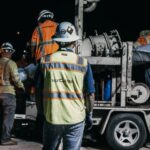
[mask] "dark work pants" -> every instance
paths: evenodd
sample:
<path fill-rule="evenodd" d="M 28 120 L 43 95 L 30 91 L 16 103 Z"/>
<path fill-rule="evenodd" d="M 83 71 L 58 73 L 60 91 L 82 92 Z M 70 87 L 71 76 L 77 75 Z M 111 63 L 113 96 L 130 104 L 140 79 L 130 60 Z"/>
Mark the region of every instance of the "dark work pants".
<path fill-rule="evenodd" d="M 43 108 L 43 81 L 44 83 L 43 79 L 43 75 L 40 69 L 40 64 L 36 64 L 38 65 L 36 70 L 34 80 L 35 78 L 34 82 L 35 80 L 35 96 L 37 111 L 36 126 L 37 133 L 42 140 L 42 132 L 44 119 Z"/>
<path fill-rule="evenodd" d="M 36 100 L 37 112 L 38 115 L 43 114 L 43 101 L 42 103 L 43 95 L 43 81 L 44 83 L 43 79 L 43 75 L 41 70 L 40 69 L 40 64 L 37 64 L 37 67 L 34 78 L 35 88 L 35 96 Z"/>
<path fill-rule="evenodd" d="M 13 125 L 14 121 L 14 117 L 16 108 L 16 100 L 15 95 L 10 94 L 6 93 L 2 94 L 0 94 L 0 99 L 1 115 L 2 116 L 1 119 L 1 142 L 9 140 L 11 137 L 11 132 Z"/>
<path fill-rule="evenodd" d="M 54 125 L 47 122 L 44 122 L 43 140 L 43 149 L 41 150 L 57 150 L 59 145 L 57 144 L 60 144 L 60 140 L 62 139 L 63 145 L 63 150 L 80 150 L 83 134 L 85 123 L 83 122 L 77 124 L 69 125 Z"/>

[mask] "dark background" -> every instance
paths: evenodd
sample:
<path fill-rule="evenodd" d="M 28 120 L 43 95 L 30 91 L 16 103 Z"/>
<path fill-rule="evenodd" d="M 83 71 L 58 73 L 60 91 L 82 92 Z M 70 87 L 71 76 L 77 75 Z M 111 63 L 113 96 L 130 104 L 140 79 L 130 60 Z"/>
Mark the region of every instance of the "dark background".
<path fill-rule="evenodd" d="M 68 21 L 74 23 L 75 5 L 75 0 L 10 0 L 6 0 L 1 3 L 0 16 L 1 20 L 0 31 L 0 44 L 3 42 L 8 41 L 12 43 L 17 51 L 21 51 L 26 48 L 26 44 L 30 39 L 34 28 L 37 24 L 37 17 L 39 12 L 43 9 L 48 9 L 53 12 L 54 12 L 55 16 L 55 22 Z M 148 0 L 136 1 L 138 0 L 101 0 L 98 4 L 96 10 L 90 13 L 84 13 L 84 31 L 89 35 L 94 35 L 94 30 L 97 30 L 99 34 L 104 33 L 102 32 L 107 32 L 113 29 L 117 29 L 121 37 L 122 41 L 135 41 L 137 38 L 141 30 L 150 29 L 150 5 L 148 4 Z M 16 34 L 19 32 L 21 34 Z"/>

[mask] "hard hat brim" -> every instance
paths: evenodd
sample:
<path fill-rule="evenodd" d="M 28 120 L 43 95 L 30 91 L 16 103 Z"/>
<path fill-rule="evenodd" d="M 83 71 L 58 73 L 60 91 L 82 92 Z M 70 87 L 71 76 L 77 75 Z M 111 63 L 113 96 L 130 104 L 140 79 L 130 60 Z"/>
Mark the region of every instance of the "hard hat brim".
<path fill-rule="evenodd" d="M 54 14 L 51 12 L 47 10 L 46 10 L 42 12 L 39 16 L 37 20 L 39 21 L 42 17 L 42 16 L 46 14 L 50 14 L 50 18 L 53 19 L 54 18 Z"/>
<path fill-rule="evenodd" d="M 5 48 L 0 48 L 5 51 L 6 50 L 10 50 L 12 54 L 14 51 L 15 53 L 15 49 Z"/>
<path fill-rule="evenodd" d="M 53 38 L 54 41 L 59 42 L 71 42 L 79 40 L 81 38 L 78 36 L 73 36 L 75 37 L 67 38 Z"/>

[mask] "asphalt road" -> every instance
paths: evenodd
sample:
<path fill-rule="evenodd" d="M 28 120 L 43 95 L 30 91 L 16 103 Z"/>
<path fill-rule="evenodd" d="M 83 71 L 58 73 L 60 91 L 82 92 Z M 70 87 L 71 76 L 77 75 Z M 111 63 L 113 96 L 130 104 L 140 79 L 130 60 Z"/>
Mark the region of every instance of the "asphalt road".
<path fill-rule="evenodd" d="M 30 141 L 19 139 L 14 139 L 18 141 L 18 145 L 14 146 L 0 146 L 0 150 L 41 150 L 42 148 L 42 144 L 36 142 Z M 108 148 L 106 144 L 103 143 L 95 144 L 95 146 L 93 142 L 91 145 L 90 141 L 87 145 L 82 145 L 81 150 L 110 150 L 112 149 Z M 149 148 L 144 148 L 144 147 L 139 150 L 150 150 Z M 62 148 L 58 149 L 61 150 L 61 149 Z"/>
<path fill-rule="evenodd" d="M 42 150 L 41 138 L 38 137 L 40 137 L 38 131 L 35 132 L 35 128 L 34 123 L 29 126 L 26 126 L 26 124 L 20 128 L 20 126 L 16 126 L 14 127 L 15 129 L 13 133 L 14 134 L 13 138 L 17 141 L 18 141 L 18 145 L 14 146 L 0 146 L 0 150 Z M 104 136 L 101 136 L 99 135 L 97 130 L 94 130 L 90 132 L 85 132 L 84 135 L 83 139 L 82 144 L 81 150 L 112 150 L 108 145 L 106 141 Z M 144 147 L 139 150 L 150 150 L 150 148 L 146 148 Z M 61 145 L 60 148 L 59 150 L 61 150 Z M 30 122 L 31 124 L 31 121 Z"/>
<path fill-rule="evenodd" d="M 104 137 L 98 137 L 100 138 L 96 140 L 96 139 L 90 137 L 92 136 L 88 135 L 85 135 L 87 136 L 84 136 L 82 144 L 81 150 L 111 150 L 113 149 L 109 148 L 108 144 L 106 142 Z M 0 146 L 0 150 L 42 150 L 42 146 L 41 142 L 33 141 L 30 139 L 24 139 L 18 138 L 14 138 L 14 140 L 18 141 L 18 145 L 14 146 Z M 144 147 L 140 149 L 138 150 L 150 150 L 150 148 L 146 148 Z M 60 150 L 62 150 L 61 145 L 59 149 Z"/>

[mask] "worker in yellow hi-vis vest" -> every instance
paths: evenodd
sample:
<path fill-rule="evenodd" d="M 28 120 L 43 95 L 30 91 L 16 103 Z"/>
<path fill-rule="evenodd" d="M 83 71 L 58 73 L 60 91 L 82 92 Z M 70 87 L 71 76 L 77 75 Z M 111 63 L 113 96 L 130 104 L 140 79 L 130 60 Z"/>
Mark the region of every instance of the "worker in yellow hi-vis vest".
<path fill-rule="evenodd" d="M 37 69 L 36 70 L 34 80 L 35 78 L 35 95 L 37 110 L 37 118 L 36 118 L 38 130 L 37 128 L 37 132 L 38 131 L 42 129 L 43 120 L 43 116 L 42 103 L 41 104 L 42 98 L 42 87 L 41 74 L 39 68 L 39 64 L 41 63 L 42 59 L 45 55 L 51 54 L 57 51 L 59 47 L 57 43 L 51 39 L 53 35 L 54 37 L 56 30 L 58 24 L 54 21 L 54 13 L 48 10 L 41 10 L 39 14 L 37 20 L 38 24 L 34 30 L 32 34 L 31 43 L 31 48 L 32 60 L 36 65 Z"/>
<path fill-rule="evenodd" d="M 60 48 L 57 52 L 50 55 L 46 55 L 43 60 L 41 66 L 43 73 L 44 80 L 43 97 L 44 112 L 45 120 L 44 124 L 43 141 L 43 150 L 55 150 L 61 138 L 63 142 L 63 150 L 79 150 L 81 145 L 84 128 L 85 124 L 85 119 L 89 130 L 92 126 L 92 116 L 94 97 L 95 89 L 94 85 L 94 81 L 91 68 L 89 63 L 88 63 L 87 59 L 81 57 L 74 53 L 74 49 L 76 46 L 76 41 L 80 38 L 76 33 L 75 27 L 69 22 L 63 22 L 59 24 L 57 30 L 56 35 L 53 40 L 54 40 L 59 44 Z M 87 93 L 87 99 L 84 98 L 84 92 Z"/>

